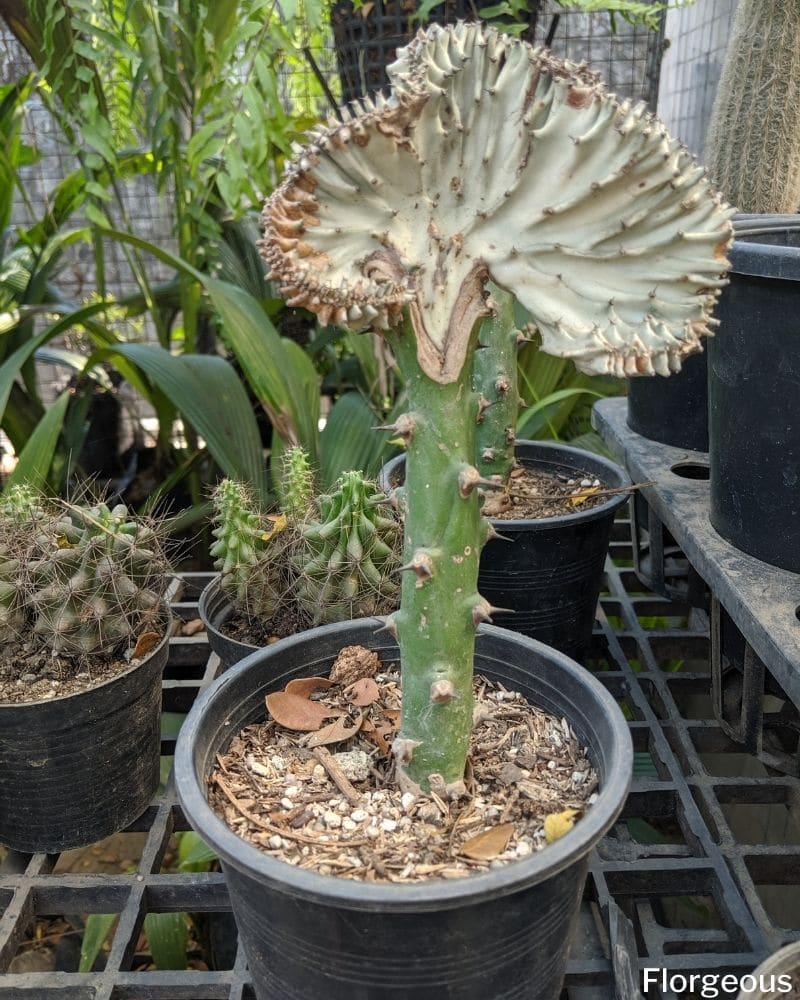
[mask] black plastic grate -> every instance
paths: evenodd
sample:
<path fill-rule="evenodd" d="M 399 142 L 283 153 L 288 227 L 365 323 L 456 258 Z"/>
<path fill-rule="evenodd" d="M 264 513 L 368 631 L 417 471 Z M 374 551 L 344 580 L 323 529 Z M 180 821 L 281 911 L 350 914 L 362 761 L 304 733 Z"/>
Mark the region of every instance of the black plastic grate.
<path fill-rule="evenodd" d="M 733 742 L 713 719 L 709 659 L 709 623 L 706 613 L 645 592 L 634 573 L 628 522 L 617 523 L 589 663 L 627 713 L 637 753 L 637 776 L 622 819 L 592 858 L 578 934 L 565 985 L 565 998 L 637 997 L 640 969 L 657 967 L 683 973 L 747 972 L 780 944 L 800 937 L 797 896 L 800 877 L 800 784 L 796 778 L 771 769 Z M 222 874 L 161 872 L 172 833 L 188 828 L 169 786 L 129 831 L 147 835 L 134 873 L 53 874 L 59 856 L 7 854 L 0 869 L 0 1000 L 247 1000 L 254 997 L 241 950 L 220 970 L 134 971 L 134 954 L 147 912 L 228 913 L 228 898 Z M 9 973 L 9 965 L 37 917 L 92 913 L 120 913 L 104 971 L 81 974 L 65 972 Z M 215 675 L 217 664 L 203 637 L 174 639 L 164 681 L 164 710 L 185 713 L 202 687 Z M 198 592 L 209 577 L 191 573 L 182 578 L 173 606 L 178 617 L 195 618 Z M 650 990 L 646 996 L 672 1000 L 671 994 Z M 175 742 L 166 738 L 161 752 L 170 755 Z M 783 713 L 797 713 L 783 702 Z"/>

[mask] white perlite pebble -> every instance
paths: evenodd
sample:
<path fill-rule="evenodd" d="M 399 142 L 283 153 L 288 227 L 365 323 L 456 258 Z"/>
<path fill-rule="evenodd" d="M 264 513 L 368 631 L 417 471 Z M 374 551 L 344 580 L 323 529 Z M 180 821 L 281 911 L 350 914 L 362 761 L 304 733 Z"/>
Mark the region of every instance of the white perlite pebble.
<path fill-rule="evenodd" d="M 261 763 L 255 760 L 253 756 L 249 755 L 246 762 L 249 770 L 253 773 L 260 776 L 265 777 L 269 775 L 269 769 Z"/>
<path fill-rule="evenodd" d="M 386 818 L 381 821 L 381 829 L 385 832 L 394 832 L 397 827 L 397 822 L 394 820 Z"/>
<path fill-rule="evenodd" d="M 287 810 L 291 810 L 294 806 L 293 800 L 287 797 L 285 797 L 280 800 L 281 807 Z"/>
<path fill-rule="evenodd" d="M 355 823 L 359 823 L 363 822 L 369 818 L 369 814 L 366 810 L 358 808 L 353 810 L 350 814 L 350 819 Z"/>
<path fill-rule="evenodd" d="M 406 792 L 401 797 L 401 804 L 403 811 L 407 813 L 411 811 L 416 801 L 416 796 L 410 792 Z"/>
<path fill-rule="evenodd" d="M 268 843 L 270 848 L 275 849 L 280 849 L 282 846 L 282 839 L 279 835 L 274 835 L 269 838 Z"/>
<path fill-rule="evenodd" d="M 369 776 L 371 767 L 371 758 L 367 753 L 361 750 L 352 750 L 334 754 L 333 757 L 339 765 L 347 778 L 351 781 L 363 781 Z"/>
<path fill-rule="evenodd" d="M 343 831 L 349 832 L 354 832 L 357 828 L 357 824 L 349 817 L 343 818 L 341 826 Z"/>
<path fill-rule="evenodd" d="M 337 813 L 329 811 L 322 816 L 323 821 L 328 828 L 339 828 L 342 824 L 342 817 Z"/>
<path fill-rule="evenodd" d="M 327 774 L 324 767 L 319 764 L 314 766 L 312 773 L 312 780 L 316 783 L 324 783 L 327 779 Z"/>

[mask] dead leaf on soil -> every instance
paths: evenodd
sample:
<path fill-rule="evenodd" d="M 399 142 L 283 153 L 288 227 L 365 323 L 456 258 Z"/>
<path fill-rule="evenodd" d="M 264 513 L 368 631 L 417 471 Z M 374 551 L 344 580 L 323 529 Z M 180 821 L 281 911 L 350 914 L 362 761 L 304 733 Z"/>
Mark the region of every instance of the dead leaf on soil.
<path fill-rule="evenodd" d="M 333 717 L 344 714 L 341 709 L 332 708 L 320 702 L 312 701 L 307 697 L 285 691 L 279 691 L 266 695 L 266 707 L 273 720 L 285 728 L 296 731 L 311 732 L 319 730 L 324 720 Z"/>
<path fill-rule="evenodd" d="M 301 744 L 306 747 L 311 748 L 327 745 L 344 741 L 355 735 L 361 727 L 364 718 L 360 712 L 355 718 L 347 716 L 342 713 L 343 717 L 336 719 L 336 721 L 301 740 Z"/>
<path fill-rule="evenodd" d="M 593 486 L 581 490 L 580 492 L 572 494 L 567 501 L 569 505 L 575 507 L 579 505 L 601 490 L 599 486 L 595 487 Z"/>
<path fill-rule="evenodd" d="M 545 837 L 547 843 L 552 843 L 564 836 L 573 828 L 575 819 L 578 815 L 578 810 L 572 809 L 566 809 L 561 812 L 549 814 L 545 817 L 543 825 Z"/>
<path fill-rule="evenodd" d="M 138 638 L 133 653 L 133 659 L 138 659 L 147 656 L 157 647 L 161 640 L 161 635 L 153 631 L 143 632 Z"/>
<path fill-rule="evenodd" d="M 458 849 L 458 853 L 476 860 L 490 861 L 502 854 L 506 849 L 515 831 L 515 823 L 504 823 L 485 830 L 468 840 Z"/>
<path fill-rule="evenodd" d="M 305 698 L 309 698 L 312 693 L 317 690 L 328 690 L 333 686 L 333 682 L 329 678 L 321 677 L 311 677 L 307 678 L 297 678 L 292 680 L 287 683 L 284 689 L 286 693 L 296 695 Z"/>
<path fill-rule="evenodd" d="M 363 677 L 349 685 L 345 688 L 344 693 L 345 697 L 349 703 L 359 707 L 366 707 L 374 703 L 380 697 L 380 690 L 378 685 L 374 679 L 370 677 Z"/>

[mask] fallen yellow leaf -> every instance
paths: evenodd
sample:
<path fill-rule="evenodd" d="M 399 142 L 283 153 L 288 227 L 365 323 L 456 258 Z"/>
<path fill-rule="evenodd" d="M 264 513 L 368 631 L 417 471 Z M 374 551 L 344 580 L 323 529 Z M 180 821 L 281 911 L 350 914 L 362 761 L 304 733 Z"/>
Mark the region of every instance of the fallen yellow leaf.
<path fill-rule="evenodd" d="M 597 486 L 592 486 L 581 490 L 581 491 L 572 495 L 568 498 L 568 502 L 572 507 L 577 506 L 596 493 L 600 492 L 601 487 Z"/>
<path fill-rule="evenodd" d="M 273 515 L 271 514 L 266 517 L 273 525 L 272 529 L 263 533 L 261 537 L 262 541 L 268 541 L 277 534 L 283 531 L 287 526 L 287 517 L 283 514 Z"/>
<path fill-rule="evenodd" d="M 578 810 L 572 809 L 566 809 L 564 811 L 547 815 L 544 820 L 544 832 L 547 843 L 552 843 L 564 836 L 573 828 L 575 820 L 578 814 Z"/>

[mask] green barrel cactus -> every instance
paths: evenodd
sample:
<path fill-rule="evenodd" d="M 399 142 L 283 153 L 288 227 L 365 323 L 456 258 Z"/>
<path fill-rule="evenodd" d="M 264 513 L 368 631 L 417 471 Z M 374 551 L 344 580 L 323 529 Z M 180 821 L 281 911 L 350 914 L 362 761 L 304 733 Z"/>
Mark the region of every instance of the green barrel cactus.
<path fill-rule="evenodd" d="M 220 573 L 220 586 L 235 608 L 249 617 L 270 618 L 278 609 L 285 594 L 284 571 L 279 548 L 272 540 L 285 529 L 285 518 L 271 518 L 258 510 L 249 492 L 243 484 L 227 479 L 217 486 L 212 497 L 214 510 L 212 533 L 215 539 L 210 550 L 215 569 Z"/>
<path fill-rule="evenodd" d="M 131 518 L 124 504 L 111 508 L 101 503 L 93 506 L 65 505 L 65 513 L 40 529 L 36 541 L 36 554 L 27 567 L 29 578 L 29 599 L 34 615 L 34 634 L 54 655 L 77 656 L 112 653 L 143 632 L 157 628 L 166 577 L 166 569 L 159 539 L 153 527 Z"/>
<path fill-rule="evenodd" d="M 341 476 L 331 493 L 319 496 L 315 502 L 316 514 L 301 529 L 300 551 L 291 558 L 296 577 L 295 594 L 298 605 L 306 618 L 315 624 L 390 612 L 397 606 L 400 590 L 397 574 L 400 564 L 401 524 L 386 498 L 374 483 L 355 470 Z"/>
<path fill-rule="evenodd" d="M 643 106 L 614 100 L 595 73 L 479 24 L 461 24 L 422 31 L 390 67 L 391 94 L 355 102 L 312 134 L 265 205 L 262 254 L 290 304 L 309 308 L 323 321 L 384 331 L 405 379 L 409 411 L 392 428 L 406 443 L 404 568 L 400 609 L 387 622 L 399 638 L 402 675 L 402 728 L 393 746 L 401 784 L 427 790 L 435 777 L 455 795 L 462 791 L 472 712 L 474 631 L 493 611 L 477 591 L 478 560 L 490 530 L 479 509 L 479 492 L 488 484 L 476 465 L 476 431 L 481 405 L 472 380 L 480 319 L 487 315 L 485 284 L 490 279 L 528 309 L 546 352 L 569 358 L 589 374 L 668 374 L 699 347 L 725 276 L 732 214 L 689 154 Z"/>

